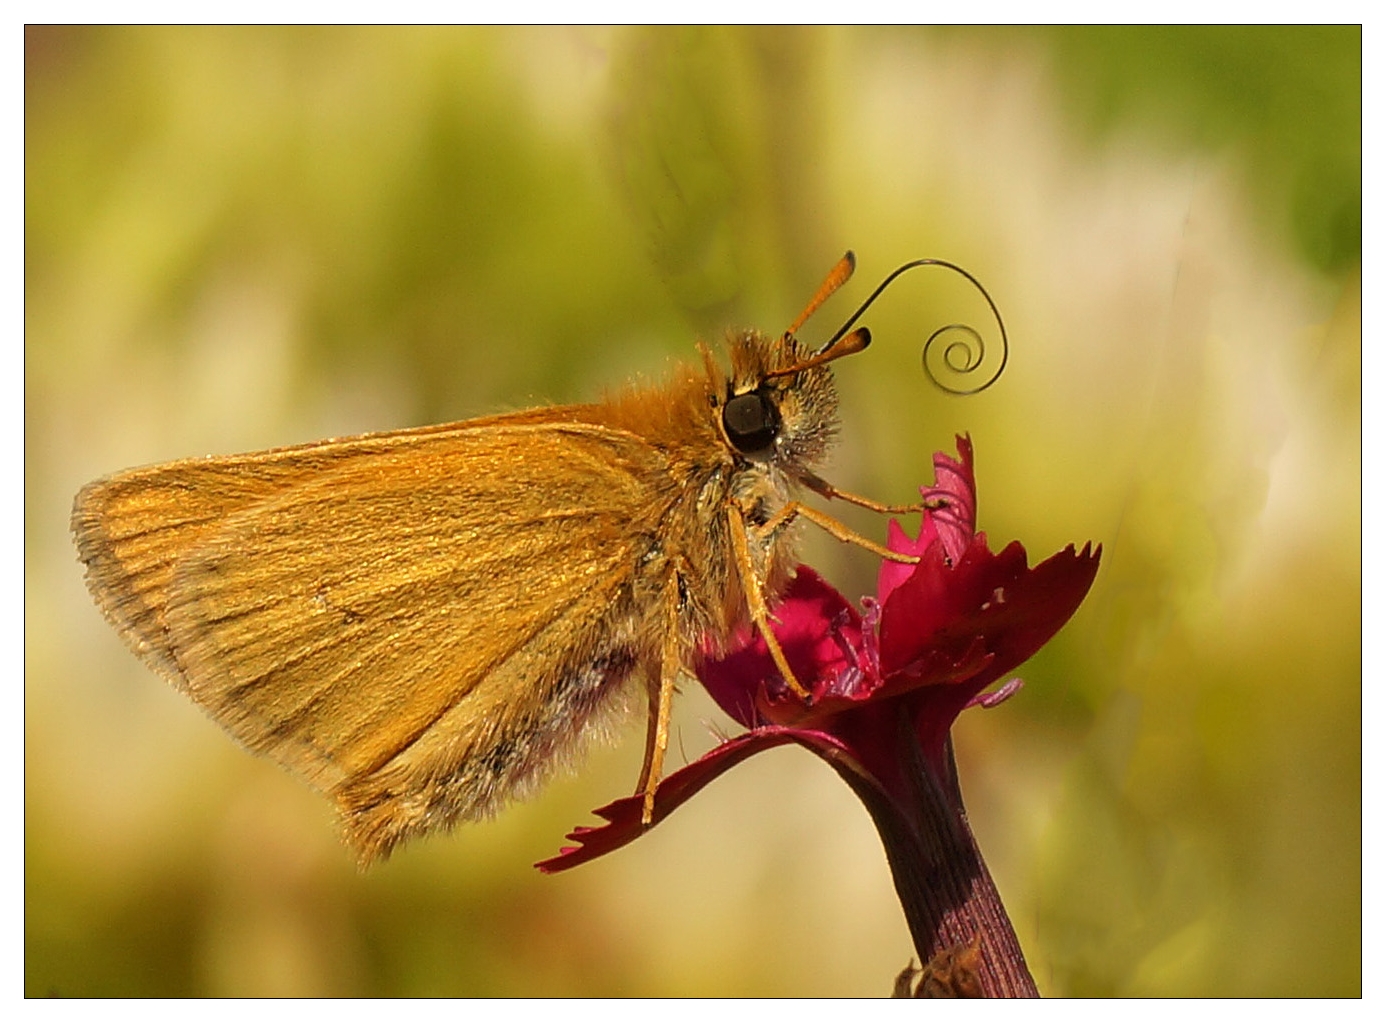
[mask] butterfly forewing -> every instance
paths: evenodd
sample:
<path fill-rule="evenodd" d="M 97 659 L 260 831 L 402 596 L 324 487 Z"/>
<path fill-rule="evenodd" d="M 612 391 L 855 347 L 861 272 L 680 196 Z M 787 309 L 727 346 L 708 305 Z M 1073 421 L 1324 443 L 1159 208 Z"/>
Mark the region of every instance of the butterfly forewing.
<path fill-rule="evenodd" d="M 641 576 L 661 555 L 653 535 L 631 527 L 633 522 L 658 523 L 674 486 L 658 449 L 628 432 L 575 422 L 541 423 L 519 416 L 408 434 L 409 459 L 396 458 L 393 434 L 234 459 L 187 462 L 112 478 L 83 491 L 74 517 L 90 583 L 104 610 L 137 649 L 250 748 L 266 753 L 336 797 L 351 836 L 367 857 L 426 827 L 491 811 L 514 790 L 536 783 L 649 651 L 640 650 L 637 589 L 658 584 Z"/>

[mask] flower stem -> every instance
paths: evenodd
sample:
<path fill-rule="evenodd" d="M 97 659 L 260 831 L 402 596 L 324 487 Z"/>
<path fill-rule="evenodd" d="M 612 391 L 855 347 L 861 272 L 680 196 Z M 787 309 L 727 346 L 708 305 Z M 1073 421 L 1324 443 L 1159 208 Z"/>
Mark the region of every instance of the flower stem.
<path fill-rule="evenodd" d="M 843 763 L 834 765 L 866 805 L 880 833 L 897 891 L 921 963 L 958 959 L 957 953 L 970 945 L 980 954 L 961 958 L 971 975 L 955 989 L 960 993 L 979 992 L 982 997 L 1038 997 L 1038 992 L 1008 916 L 970 828 L 957 784 L 950 739 L 939 762 L 945 777 L 929 765 L 913 729 L 902 727 L 900 764 L 914 791 L 907 807 Z"/>

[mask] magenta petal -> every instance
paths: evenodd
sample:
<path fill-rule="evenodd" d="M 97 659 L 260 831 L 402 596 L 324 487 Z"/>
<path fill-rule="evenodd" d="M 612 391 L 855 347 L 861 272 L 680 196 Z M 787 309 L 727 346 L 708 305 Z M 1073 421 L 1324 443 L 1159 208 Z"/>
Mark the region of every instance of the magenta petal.
<path fill-rule="evenodd" d="M 1091 588 L 1100 562 L 1101 547 L 1093 548 L 1090 542 L 1079 553 L 1072 544 L 1028 571 L 1007 590 L 1005 603 L 995 612 L 1003 640 L 993 649 L 998 663 L 987 684 L 1025 662 L 1050 640 L 1076 611 Z"/>
<path fill-rule="evenodd" d="M 1027 568 L 1025 550 L 1015 542 L 996 555 L 986 550 L 984 538 L 978 535 L 965 555 L 951 567 L 943 562 L 939 548 L 933 548 L 881 613 L 881 670 L 889 681 L 898 675 L 917 680 L 919 664 L 956 662 L 980 641 L 991 657 L 984 670 L 968 682 L 978 690 L 1023 663 L 1057 632 L 1078 607 L 1093 582 L 1101 553 L 1087 545 L 1080 554 L 1071 546 L 1032 569 Z"/>
<path fill-rule="evenodd" d="M 895 552 L 919 556 L 936 537 L 936 532 L 926 513 L 921 529 L 919 540 L 911 539 L 896 519 L 890 519 L 887 528 L 887 548 Z M 916 566 L 883 559 L 878 574 L 876 598 L 883 603 L 913 572 Z"/>
<path fill-rule="evenodd" d="M 542 872 L 554 873 L 585 863 L 634 841 L 721 774 L 755 753 L 791 742 L 802 742 L 824 755 L 828 748 L 839 749 L 840 743 L 828 736 L 796 729 L 769 726 L 751 731 L 721 744 L 691 764 L 664 778 L 656 791 L 652 824 L 642 825 L 643 795 L 639 794 L 619 799 L 593 812 L 609 822 L 596 827 L 579 826 L 565 837 L 579 844 L 563 847 L 557 855 L 534 865 Z"/>
<path fill-rule="evenodd" d="M 978 617 L 997 588 L 1003 588 L 1026 570 L 1024 550 L 1017 544 L 994 556 L 981 541 L 954 563 L 950 563 L 940 541 L 925 551 L 909 578 L 896 589 L 882 608 L 880 630 L 881 671 L 889 679 L 907 671 L 913 676 L 920 674 L 916 665 L 929 661 L 939 663 L 956 661 L 978 639 Z"/>
<path fill-rule="evenodd" d="M 968 436 L 962 435 L 955 437 L 960 458 L 956 460 L 940 452 L 934 455 L 935 483 L 933 488 L 920 490 L 926 500 L 946 500 L 946 507 L 928 513 L 931 522 L 936 528 L 950 559 L 955 562 L 959 560 L 970 544 L 975 533 L 976 513 L 976 493 L 972 446 Z"/>
<path fill-rule="evenodd" d="M 845 598 L 808 567 L 800 566 L 782 601 L 773 607 L 774 633 L 799 681 L 812 687 L 816 696 L 854 686 L 859 680 L 858 652 L 861 648 L 861 617 Z M 753 728 L 766 723 L 761 712 L 767 704 L 761 697 L 767 692 L 776 697 L 789 695 L 762 635 L 749 628 L 743 629 L 729 651 L 719 658 L 705 651 L 695 659 L 694 672 L 722 709 L 744 726 Z M 803 709 L 795 707 L 796 717 Z"/>
<path fill-rule="evenodd" d="M 936 540 L 941 540 L 946 554 L 953 563 L 960 559 L 972 541 L 976 517 L 976 498 L 972 448 L 969 436 L 961 435 L 956 437 L 960 459 L 954 459 L 940 452 L 934 454 L 935 486 L 920 489 L 921 495 L 927 503 L 946 502 L 942 508 L 924 510 L 918 537 L 912 540 L 897 521 L 892 519 L 888 526 L 887 547 L 895 552 L 921 557 Z M 878 573 L 877 598 L 882 604 L 914 572 L 914 566 L 884 560 Z"/>

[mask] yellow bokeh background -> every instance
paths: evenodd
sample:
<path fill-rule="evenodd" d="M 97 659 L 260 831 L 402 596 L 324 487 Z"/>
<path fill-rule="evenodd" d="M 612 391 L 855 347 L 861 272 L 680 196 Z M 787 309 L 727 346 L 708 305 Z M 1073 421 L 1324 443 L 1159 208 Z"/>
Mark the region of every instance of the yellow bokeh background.
<path fill-rule="evenodd" d="M 872 351 L 839 364 L 843 439 L 825 475 L 841 486 L 898 502 L 930 478 L 930 454 L 966 430 L 977 448 L 981 525 L 998 545 L 1019 538 L 1037 561 L 1070 542 L 1104 544 L 1097 585 L 1068 628 L 1021 672 L 1028 685 L 999 709 L 968 711 L 954 731 L 969 814 L 1044 993 L 1058 995 L 1353 995 L 1361 992 L 1361 30 L 1353 29 L 29 29 L 25 57 L 25 992 L 30 995 L 882 995 L 913 952 L 870 819 L 829 769 L 799 748 L 774 750 L 738 767 L 633 846 L 570 873 L 545 878 L 530 866 L 636 779 L 642 723 L 528 804 L 408 849 L 364 875 L 338 843 L 327 804 L 270 763 L 250 757 L 131 656 L 88 598 L 66 526 L 73 494 L 88 480 L 134 465 L 454 419 L 536 403 L 592 399 L 632 375 L 654 379 L 729 324 L 783 330 L 842 250 L 856 250 L 859 278 L 803 331 L 824 338 L 894 265 L 926 255 L 958 261 L 984 281 L 1005 314 L 1013 348 L 1005 376 L 982 396 L 942 396 L 919 373 L 919 345 L 934 327 L 958 319 L 988 329 L 980 298 L 946 273 L 907 275 L 871 309 Z M 676 709 L 675 766 L 709 748 L 729 722 L 691 686 Z M 870 591 L 874 568 L 865 554 L 810 536 L 804 554 L 849 595 Z M 846 514 L 856 528 L 880 535 L 881 522 Z"/>

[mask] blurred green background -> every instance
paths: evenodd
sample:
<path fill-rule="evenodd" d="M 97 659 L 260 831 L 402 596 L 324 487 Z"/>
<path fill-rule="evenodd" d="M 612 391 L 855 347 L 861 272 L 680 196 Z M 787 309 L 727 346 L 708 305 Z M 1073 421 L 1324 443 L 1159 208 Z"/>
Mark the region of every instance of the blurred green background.
<path fill-rule="evenodd" d="M 829 479 L 886 500 L 906 500 L 959 430 L 977 447 L 981 524 L 997 544 L 1020 538 L 1037 561 L 1069 542 L 1101 541 L 1105 560 L 1091 597 L 1059 638 L 1022 671 L 1028 686 L 999 710 L 968 712 L 955 730 L 969 812 L 1044 993 L 1060 995 L 1357 995 L 1361 990 L 1360 29 L 796 30 L 28 29 L 26 35 L 25 700 L 25 984 L 26 994 L 881 995 L 913 952 L 869 818 L 830 770 L 800 749 L 777 749 L 740 766 L 635 845 L 564 876 L 542 877 L 530 867 L 636 779 L 643 725 L 534 800 L 488 823 L 416 844 L 363 876 L 336 840 L 328 805 L 271 764 L 248 756 L 129 654 L 87 597 L 66 526 L 73 493 L 87 480 L 133 465 L 453 419 L 544 401 L 587 400 L 634 374 L 654 378 L 728 324 L 783 330 L 843 249 L 856 250 L 860 277 L 803 332 L 822 339 L 893 265 L 926 255 L 959 261 L 986 282 L 1006 316 L 1014 351 L 1004 378 L 974 399 L 944 397 L 918 371 L 921 340 L 945 321 L 988 325 L 978 296 L 944 273 L 909 274 L 872 309 L 873 351 L 838 366 L 845 428 Z M 695 690 L 677 708 L 674 766 L 710 747 L 725 719 Z M 811 536 L 805 554 L 850 595 L 872 589 L 871 559 Z"/>

